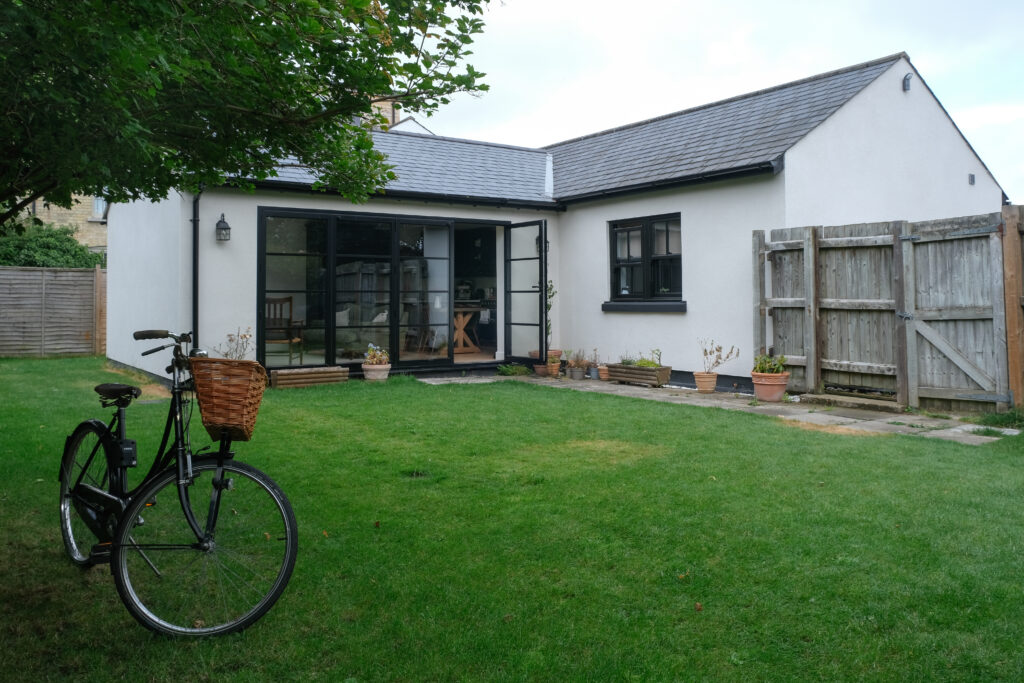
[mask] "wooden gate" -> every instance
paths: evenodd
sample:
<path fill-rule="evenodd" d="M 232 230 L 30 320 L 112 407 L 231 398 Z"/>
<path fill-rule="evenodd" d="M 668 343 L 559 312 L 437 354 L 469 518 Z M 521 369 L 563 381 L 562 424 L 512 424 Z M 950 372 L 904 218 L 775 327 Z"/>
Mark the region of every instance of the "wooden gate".
<path fill-rule="evenodd" d="M 980 216 L 916 223 L 898 222 L 772 230 L 768 242 L 761 230 L 754 234 L 755 297 L 755 349 L 786 356 L 791 373 L 790 390 L 810 392 L 853 392 L 917 407 L 925 400 L 955 410 L 960 402 L 985 402 L 1004 408 L 1013 401 L 1009 386 L 1006 302 L 1004 295 L 1003 237 L 1007 223 L 999 213 Z"/>

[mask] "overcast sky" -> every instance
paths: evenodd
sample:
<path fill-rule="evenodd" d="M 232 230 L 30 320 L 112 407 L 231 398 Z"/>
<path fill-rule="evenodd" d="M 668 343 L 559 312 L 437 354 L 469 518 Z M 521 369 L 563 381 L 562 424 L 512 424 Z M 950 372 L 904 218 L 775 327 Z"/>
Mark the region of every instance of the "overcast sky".
<path fill-rule="evenodd" d="M 757 90 L 904 51 L 1003 188 L 1015 203 L 1024 203 L 1024 0 L 819 0 L 815 2 L 753 0 L 698 2 L 690 0 L 493 0 L 485 15 L 485 33 L 476 41 L 470 63 L 485 73 L 491 90 L 479 97 L 462 96 L 421 122 L 436 134 L 532 147 L 541 146 Z"/>

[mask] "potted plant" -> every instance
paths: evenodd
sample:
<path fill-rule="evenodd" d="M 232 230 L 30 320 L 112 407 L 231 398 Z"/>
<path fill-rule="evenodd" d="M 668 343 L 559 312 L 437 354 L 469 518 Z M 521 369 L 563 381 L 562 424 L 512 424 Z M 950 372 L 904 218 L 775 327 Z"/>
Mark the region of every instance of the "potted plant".
<path fill-rule="evenodd" d="M 735 346 L 731 346 L 728 352 L 723 353 L 723 346 L 708 338 L 702 338 L 698 340 L 702 349 L 704 372 L 693 372 L 697 388 L 699 393 L 714 393 L 717 382 L 717 368 L 726 362 L 739 356 L 739 351 Z"/>
<path fill-rule="evenodd" d="M 572 379 L 580 380 L 584 379 L 585 373 L 589 364 L 582 350 L 577 350 L 570 355 L 567 360 L 567 376 Z"/>
<path fill-rule="evenodd" d="M 628 355 L 621 357 L 620 363 L 608 365 L 609 380 L 625 383 L 643 384 L 654 388 L 668 383 L 671 373 L 671 367 L 661 365 L 661 349 L 652 349 L 649 356 L 641 355 L 638 359 Z"/>
<path fill-rule="evenodd" d="M 367 351 L 364 355 L 365 360 L 362 365 L 364 377 L 367 381 L 382 381 L 387 380 L 391 366 L 389 354 L 387 350 L 370 343 Z"/>
<path fill-rule="evenodd" d="M 774 356 L 762 354 L 756 357 L 754 367 L 751 373 L 756 400 L 767 402 L 779 402 L 785 392 L 790 374 L 785 368 L 786 356 Z"/>
<path fill-rule="evenodd" d="M 600 364 L 600 360 L 597 349 L 595 348 L 588 362 L 588 369 L 587 371 L 590 379 L 595 380 L 600 379 L 600 373 L 599 368 Z"/>
<path fill-rule="evenodd" d="M 554 377 L 558 377 L 560 373 L 562 350 L 557 350 L 549 349 L 547 357 L 547 375 Z"/>

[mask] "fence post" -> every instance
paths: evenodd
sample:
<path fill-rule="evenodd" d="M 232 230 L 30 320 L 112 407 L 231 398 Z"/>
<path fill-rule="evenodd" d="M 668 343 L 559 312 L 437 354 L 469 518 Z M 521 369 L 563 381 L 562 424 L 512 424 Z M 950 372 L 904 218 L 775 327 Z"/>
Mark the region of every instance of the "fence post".
<path fill-rule="evenodd" d="M 892 222 L 890 226 L 890 232 L 893 237 L 892 276 L 892 289 L 895 306 L 893 312 L 895 317 L 894 334 L 897 392 L 896 393 L 897 403 L 902 406 L 909 405 L 908 349 L 907 344 L 906 321 L 902 314 L 904 310 L 905 292 L 906 287 L 912 287 L 914 283 L 906 283 L 904 276 L 904 266 L 903 262 L 904 252 L 901 236 L 905 229 L 905 222 Z"/>
<path fill-rule="evenodd" d="M 911 223 L 901 221 L 898 238 L 900 243 L 903 287 L 902 300 L 898 300 L 896 313 L 899 324 L 896 329 L 903 328 L 902 336 L 906 357 L 905 373 L 906 381 L 907 405 L 916 408 L 920 405 L 919 389 L 920 379 L 918 365 L 918 347 L 916 322 L 914 318 L 916 309 L 916 281 L 915 260 Z"/>
<path fill-rule="evenodd" d="M 1002 250 L 1004 281 L 1005 323 L 1008 368 L 1008 384 L 1012 397 L 1012 401 L 1018 406 L 1024 406 L 1024 246 L 1022 236 L 1024 229 L 1024 206 L 1004 206 L 1002 212 L 1004 227 Z"/>
<path fill-rule="evenodd" d="M 761 355 L 766 353 L 767 341 L 766 316 L 767 312 L 766 305 L 765 278 L 766 274 L 765 255 L 765 231 L 756 229 L 753 233 L 752 255 L 753 263 L 753 356 Z"/>
<path fill-rule="evenodd" d="M 816 227 L 807 227 L 803 242 L 804 290 L 805 299 L 804 304 L 805 319 L 804 324 L 805 380 L 805 391 L 809 393 L 818 392 L 820 383 L 820 371 L 818 342 L 819 332 L 819 293 L 817 269 L 818 243 Z"/>

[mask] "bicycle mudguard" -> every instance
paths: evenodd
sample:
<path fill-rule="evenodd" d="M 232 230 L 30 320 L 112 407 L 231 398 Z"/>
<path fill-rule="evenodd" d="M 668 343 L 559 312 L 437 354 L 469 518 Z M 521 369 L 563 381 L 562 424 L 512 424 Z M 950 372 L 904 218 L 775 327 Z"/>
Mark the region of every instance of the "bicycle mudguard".
<path fill-rule="evenodd" d="M 90 419 L 81 423 L 66 437 L 61 459 L 58 470 L 58 481 L 60 481 L 65 458 L 67 454 L 70 441 L 79 431 L 88 425 L 104 434 L 102 442 L 105 458 L 107 462 L 108 469 L 115 469 L 121 466 L 122 456 L 111 435 L 108 431 L 108 425 L 100 420 L 96 419 Z"/>

